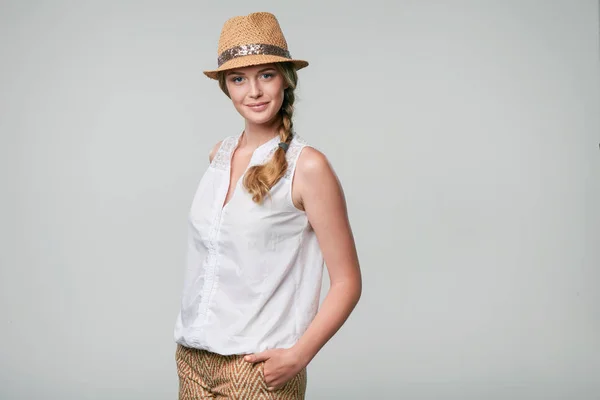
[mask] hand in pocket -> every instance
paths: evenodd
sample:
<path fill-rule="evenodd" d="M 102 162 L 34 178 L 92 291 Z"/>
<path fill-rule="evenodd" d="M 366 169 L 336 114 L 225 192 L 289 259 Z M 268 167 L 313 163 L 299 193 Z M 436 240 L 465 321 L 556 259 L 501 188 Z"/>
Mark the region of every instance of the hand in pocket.
<path fill-rule="evenodd" d="M 245 356 L 243 360 L 253 363 L 262 362 L 261 370 L 262 376 L 269 390 L 276 390 L 281 388 L 302 370 L 306 365 L 296 352 L 290 349 L 272 349 L 263 352 Z"/>

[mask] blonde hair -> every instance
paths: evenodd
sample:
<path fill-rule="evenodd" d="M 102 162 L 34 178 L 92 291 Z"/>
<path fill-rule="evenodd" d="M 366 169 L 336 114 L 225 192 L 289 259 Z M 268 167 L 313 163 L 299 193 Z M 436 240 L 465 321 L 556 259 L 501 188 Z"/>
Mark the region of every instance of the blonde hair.
<path fill-rule="evenodd" d="M 272 187 L 284 176 L 288 166 L 284 149 L 278 147 L 270 160 L 266 163 L 262 165 L 256 165 L 249 168 L 244 178 L 243 183 L 245 187 L 252 196 L 253 201 L 260 204 L 269 193 Z M 288 87 L 284 91 L 284 98 L 281 108 L 279 112 L 281 121 L 279 128 L 279 133 L 280 141 L 289 145 L 293 137 L 293 118 L 295 96 L 294 91 L 297 85 L 298 78 L 296 69 L 292 63 L 288 62 L 277 62 L 273 64 L 282 75 Z M 218 77 L 219 85 L 222 91 L 230 98 L 226 84 L 226 72 L 219 72 Z"/>

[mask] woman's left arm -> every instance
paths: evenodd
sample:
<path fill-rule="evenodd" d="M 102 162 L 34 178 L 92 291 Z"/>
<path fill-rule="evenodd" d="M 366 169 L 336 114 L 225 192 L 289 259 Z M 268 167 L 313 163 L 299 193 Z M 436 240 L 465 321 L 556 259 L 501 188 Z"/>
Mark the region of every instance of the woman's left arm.
<path fill-rule="evenodd" d="M 301 208 L 305 210 L 309 221 L 316 234 L 328 271 L 330 282 L 330 288 L 318 312 L 306 331 L 293 347 L 286 349 L 274 349 L 246 356 L 245 360 L 249 362 L 265 361 L 265 378 L 271 390 L 279 388 L 309 363 L 320 350 L 341 327 L 347 319 L 359 300 L 362 289 L 362 281 L 357 253 L 348 218 L 346 204 L 342 188 L 337 177 L 325 156 L 320 152 L 310 147 L 306 147 L 298 159 L 293 183 L 294 201 Z"/>
<path fill-rule="evenodd" d="M 355 244 L 347 213 L 347 207 L 342 187 L 326 157 L 316 149 L 307 147 L 303 151 L 298 161 L 295 173 L 294 184 L 298 185 L 301 206 L 305 211 L 309 221 L 315 232 L 324 257 L 330 280 L 330 288 L 316 316 L 304 334 L 292 349 L 297 352 L 304 364 L 308 364 L 333 335 L 340 329 L 356 305 L 361 295 L 362 281 L 359 263 Z"/>

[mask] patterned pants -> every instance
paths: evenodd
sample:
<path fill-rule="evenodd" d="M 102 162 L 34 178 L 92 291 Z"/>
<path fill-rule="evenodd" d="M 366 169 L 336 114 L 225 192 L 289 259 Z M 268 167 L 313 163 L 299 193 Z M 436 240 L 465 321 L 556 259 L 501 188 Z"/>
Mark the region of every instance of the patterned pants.
<path fill-rule="evenodd" d="M 305 395 L 307 379 L 306 368 L 304 368 L 281 388 L 273 391 L 268 391 L 264 376 L 264 362 L 250 363 L 243 360 L 243 355 L 231 355 L 225 356 L 202 350 L 190 348 L 177 344 L 176 354 L 175 356 L 179 381 L 179 400 L 216 399 L 256 400 L 303 400 Z"/>

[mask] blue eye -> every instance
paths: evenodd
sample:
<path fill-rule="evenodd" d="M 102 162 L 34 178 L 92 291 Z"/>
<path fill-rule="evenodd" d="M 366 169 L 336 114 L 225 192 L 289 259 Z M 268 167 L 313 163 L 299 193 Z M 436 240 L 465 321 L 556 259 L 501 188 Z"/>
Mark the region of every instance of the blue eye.
<path fill-rule="evenodd" d="M 233 81 L 231 82 L 238 83 L 242 81 L 239 81 L 243 78 L 238 76 L 236 77 L 235 77 L 231 79 Z"/>
<path fill-rule="evenodd" d="M 275 75 L 272 73 L 265 73 L 264 72 L 263 77 L 268 77 L 266 78 L 272 77 Z"/>

